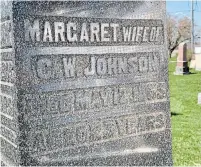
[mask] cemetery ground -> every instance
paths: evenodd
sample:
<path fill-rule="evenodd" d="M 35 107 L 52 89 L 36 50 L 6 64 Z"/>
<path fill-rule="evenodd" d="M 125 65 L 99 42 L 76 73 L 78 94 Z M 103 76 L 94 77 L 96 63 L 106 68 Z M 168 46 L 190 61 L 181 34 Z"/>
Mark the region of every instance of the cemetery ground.
<path fill-rule="evenodd" d="M 182 76 L 175 75 L 173 74 L 175 70 L 176 63 L 169 63 L 169 74 L 170 96 L 171 115 L 172 137 L 173 161 L 175 166 L 201 166 L 201 105 L 197 105 L 198 97 L 198 92 L 201 92 L 201 72 L 190 69 L 191 74 Z M 176 57 L 169 59 L 172 61 L 176 61 Z"/>

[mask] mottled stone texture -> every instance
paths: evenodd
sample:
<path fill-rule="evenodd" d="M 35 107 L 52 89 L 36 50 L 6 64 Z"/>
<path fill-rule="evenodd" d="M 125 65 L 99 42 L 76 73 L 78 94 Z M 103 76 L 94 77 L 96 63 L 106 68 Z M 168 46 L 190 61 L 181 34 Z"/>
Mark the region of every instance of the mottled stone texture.
<path fill-rule="evenodd" d="M 0 30 L 1 30 L 0 40 L 1 44 L 0 61 L 0 86 L 1 92 L 0 90 L 1 125 L 1 160 L 4 160 L 1 163 L 2 167 L 5 164 L 9 166 L 16 165 L 20 163 L 19 149 L 19 145 L 18 138 L 20 134 L 19 129 L 18 115 L 17 102 L 16 76 L 15 54 L 13 38 L 13 29 L 12 6 L 12 1 L 1 1 L 1 26 Z"/>
<path fill-rule="evenodd" d="M 189 74 L 189 70 L 187 58 L 187 43 L 184 42 L 179 45 L 179 50 L 177 60 L 176 70 L 174 74 L 176 75 L 180 75 Z"/>
<path fill-rule="evenodd" d="M 166 30 L 166 21 L 165 2 L 157 1 L 120 1 L 116 2 L 80 1 L 8 1 L 1 4 L 2 13 L 1 22 L 2 29 L 1 50 L 1 141 L 2 165 L 20 165 L 24 166 L 29 165 L 95 165 L 138 165 L 167 166 L 172 165 L 170 116 L 169 103 L 167 46 L 165 28 Z"/>

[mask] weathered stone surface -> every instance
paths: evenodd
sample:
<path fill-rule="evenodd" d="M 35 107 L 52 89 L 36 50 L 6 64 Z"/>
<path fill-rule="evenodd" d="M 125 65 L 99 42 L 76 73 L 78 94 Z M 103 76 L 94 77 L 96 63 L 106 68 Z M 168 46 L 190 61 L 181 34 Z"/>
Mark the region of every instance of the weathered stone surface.
<path fill-rule="evenodd" d="M 0 19 L 1 23 L 0 24 L 1 28 L 0 26 L 1 31 L 0 36 L 1 46 L 0 48 L 11 48 L 13 46 L 12 41 L 13 37 L 11 36 L 13 35 L 12 30 L 13 26 L 12 25 L 12 1 L 8 0 L 2 0 L 1 2 L 0 0 L 1 15 Z"/>
<path fill-rule="evenodd" d="M 12 7 L 12 1 L 1 1 L 1 17 L 0 21 L 1 29 L 0 42 L 1 40 L 0 53 L 1 60 L 0 63 L 0 86 L 1 92 L 0 90 L 1 125 L 1 129 L 0 133 L 1 139 L 1 161 L 3 161 L 2 165 L 12 166 L 20 164 L 19 147 L 19 126 L 18 117 L 17 100 L 16 79 L 15 58 L 15 54 L 13 40 L 13 30 Z"/>
<path fill-rule="evenodd" d="M 2 54 L 3 61 L 2 82 L 1 88 L 2 92 L 2 121 L 5 127 L 2 128 L 4 156 L 10 159 L 18 165 L 112 165 L 172 165 L 171 150 L 171 134 L 169 104 L 167 45 L 166 41 L 165 2 L 149 1 L 121 1 L 115 2 L 69 1 L 50 1 L 46 2 L 38 1 L 14 1 L 13 6 L 13 20 L 12 20 L 15 49 L 5 50 Z M 8 142 L 16 145 L 16 151 Z"/>

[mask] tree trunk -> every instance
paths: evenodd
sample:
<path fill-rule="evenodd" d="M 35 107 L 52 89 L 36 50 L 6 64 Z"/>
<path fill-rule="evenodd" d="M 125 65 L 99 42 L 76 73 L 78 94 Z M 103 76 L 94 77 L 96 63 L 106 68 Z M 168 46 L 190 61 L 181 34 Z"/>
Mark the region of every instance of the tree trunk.
<path fill-rule="evenodd" d="M 169 58 L 171 58 L 171 53 L 169 51 Z"/>
<path fill-rule="evenodd" d="M 172 56 L 172 52 L 175 50 L 173 49 L 169 49 L 169 58 L 173 57 Z"/>

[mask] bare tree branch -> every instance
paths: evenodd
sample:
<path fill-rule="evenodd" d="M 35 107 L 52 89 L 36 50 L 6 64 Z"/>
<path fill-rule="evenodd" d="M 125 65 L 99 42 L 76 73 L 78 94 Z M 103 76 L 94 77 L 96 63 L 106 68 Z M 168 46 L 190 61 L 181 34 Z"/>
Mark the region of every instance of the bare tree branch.
<path fill-rule="evenodd" d="M 188 17 L 184 17 L 180 19 L 177 18 L 170 15 L 167 15 L 167 27 L 168 45 L 169 57 L 171 57 L 172 52 L 177 48 L 180 43 L 190 39 L 191 23 L 190 19 Z"/>

